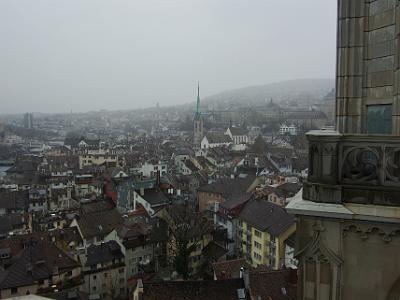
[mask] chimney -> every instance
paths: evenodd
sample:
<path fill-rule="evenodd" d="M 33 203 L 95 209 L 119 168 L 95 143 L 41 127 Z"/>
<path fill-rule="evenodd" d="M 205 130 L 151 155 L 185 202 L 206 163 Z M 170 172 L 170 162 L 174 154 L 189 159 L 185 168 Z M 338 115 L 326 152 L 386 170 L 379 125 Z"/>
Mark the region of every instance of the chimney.
<path fill-rule="evenodd" d="M 249 290 L 250 286 L 249 285 L 249 271 L 247 270 L 243 272 L 243 279 L 245 287 L 245 289 Z"/>
<path fill-rule="evenodd" d="M 160 170 L 157 170 L 156 181 L 156 187 L 159 188 L 160 186 L 161 181 L 160 176 Z"/>
<path fill-rule="evenodd" d="M 59 273 L 59 271 L 58 266 L 54 266 L 53 269 L 53 275 L 58 275 Z"/>
<path fill-rule="evenodd" d="M 239 277 L 242 278 L 244 277 L 244 269 L 242 266 L 240 269 Z"/>
<path fill-rule="evenodd" d="M 32 262 L 31 264 L 30 262 L 26 264 L 26 271 L 28 275 L 32 275 L 33 271 L 33 267 Z"/>
<path fill-rule="evenodd" d="M 136 288 L 137 292 L 139 295 L 143 294 L 144 289 L 143 287 L 143 283 L 141 278 L 139 278 L 137 282 L 137 286 Z"/>
<path fill-rule="evenodd" d="M 297 285 L 298 282 L 298 278 L 297 269 L 290 268 L 289 279 L 290 284 Z"/>

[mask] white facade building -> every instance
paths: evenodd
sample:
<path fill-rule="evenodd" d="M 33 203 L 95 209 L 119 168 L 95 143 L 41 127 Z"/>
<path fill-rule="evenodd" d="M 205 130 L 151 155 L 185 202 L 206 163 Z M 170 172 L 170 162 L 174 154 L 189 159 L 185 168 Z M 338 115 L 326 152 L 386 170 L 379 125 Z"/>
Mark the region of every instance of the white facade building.
<path fill-rule="evenodd" d="M 294 124 L 287 126 L 286 124 L 282 124 L 280 127 L 279 131 L 280 135 L 284 135 L 286 134 L 293 135 L 297 135 L 297 128 Z"/>

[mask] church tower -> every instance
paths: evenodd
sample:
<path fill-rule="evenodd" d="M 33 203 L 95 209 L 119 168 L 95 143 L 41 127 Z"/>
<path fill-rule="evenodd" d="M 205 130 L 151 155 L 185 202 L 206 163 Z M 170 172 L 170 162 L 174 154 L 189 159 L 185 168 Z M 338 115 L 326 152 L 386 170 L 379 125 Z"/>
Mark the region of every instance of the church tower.
<path fill-rule="evenodd" d="M 338 16 L 336 94 L 336 130 L 318 130 L 307 133 L 309 144 L 309 165 L 308 178 L 304 181 L 302 194 L 294 198 L 286 207 L 287 211 L 297 216 L 297 235 L 296 255 L 299 260 L 299 300 L 383 300 L 400 299 L 400 90 L 400 1 L 390 0 L 338 0 Z"/>
<path fill-rule="evenodd" d="M 203 117 L 201 116 L 200 107 L 199 84 L 198 83 L 198 93 L 197 97 L 196 110 L 194 118 L 194 138 L 193 142 L 195 147 L 200 147 L 200 144 L 202 139 L 204 135 L 204 126 Z"/>

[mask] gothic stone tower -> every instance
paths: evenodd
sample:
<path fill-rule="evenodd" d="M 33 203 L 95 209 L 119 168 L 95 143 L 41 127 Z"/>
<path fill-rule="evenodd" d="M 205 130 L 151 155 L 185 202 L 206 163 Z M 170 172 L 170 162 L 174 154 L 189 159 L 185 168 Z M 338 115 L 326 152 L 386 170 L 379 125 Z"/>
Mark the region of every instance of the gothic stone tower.
<path fill-rule="evenodd" d="M 301 194 L 287 206 L 287 210 L 297 216 L 297 256 L 299 260 L 299 300 L 328 300 L 344 299 L 383 300 L 400 299 L 400 70 L 400 0 L 338 0 L 336 99 L 336 131 L 312 131 L 308 133 L 309 147 L 309 173 Z"/>
<path fill-rule="evenodd" d="M 204 135 L 204 128 L 203 117 L 201 116 L 200 107 L 199 84 L 198 83 L 198 93 L 197 97 L 196 110 L 194 118 L 194 138 L 193 142 L 195 147 L 200 147 L 201 140 L 203 139 Z"/>

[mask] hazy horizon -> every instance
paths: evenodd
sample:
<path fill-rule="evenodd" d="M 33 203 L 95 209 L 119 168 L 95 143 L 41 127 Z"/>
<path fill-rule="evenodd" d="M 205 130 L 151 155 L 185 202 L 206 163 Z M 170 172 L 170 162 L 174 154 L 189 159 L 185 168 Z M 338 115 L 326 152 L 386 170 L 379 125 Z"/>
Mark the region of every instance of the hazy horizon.
<path fill-rule="evenodd" d="M 1 113 L 46 112 L 76 112 L 131 109 L 155 106 L 158 101 L 163 106 L 187 103 L 195 100 L 197 84 L 200 80 L 202 98 L 227 90 L 294 79 L 315 78 L 333 78 L 335 70 L 336 1 L 307 0 L 303 1 L 290 0 L 283 3 L 275 1 L 204 0 L 182 1 L 174 0 L 116 1 L 63 1 L 39 0 L 35 1 L 3 0 L 0 4 L 0 92 Z"/>

